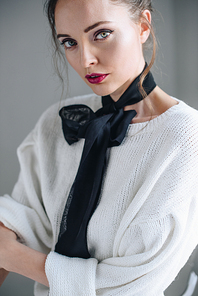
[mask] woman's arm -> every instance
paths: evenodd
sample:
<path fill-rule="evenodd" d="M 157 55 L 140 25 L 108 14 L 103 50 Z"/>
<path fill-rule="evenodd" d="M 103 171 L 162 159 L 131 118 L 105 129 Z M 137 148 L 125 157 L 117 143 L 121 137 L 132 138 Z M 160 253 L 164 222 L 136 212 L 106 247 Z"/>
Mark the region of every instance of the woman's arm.
<path fill-rule="evenodd" d="M 49 287 L 48 281 L 45 274 L 45 267 L 46 255 L 40 252 L 34 250 L 22 244 L 17 241 L 17 237 L 15 233 L 7 228 L 0 222 L 0 242 L 1 240 L 0 249 L 0 284 L 2 284 L 9 271 L 14 272 L 29 278 L 42 284 Z"/>
<path fill-rule="evenodd" d="M 25 263 L 22 266 L 20 255 L 23 251 L 25 256 L 24 259 L 26 263 L 29 259 L 28 256 L 30 249 L 26 248 L 28 246 L 33 249 L 32 254 L 33 262 L 29 261 L 29 268 L 31 271 L 34 264 L 38 264 L 38 269 L 44 266 L 43 262 L 46 255 L 42 254 L 43 253 L 47 254 L 49 252 L 51 245 L 52 233 L 50 220 L 44 208 L 40 187 L 41 187 L 39 177 L 40 169 L 37 154 L 37 148 L 35 140 L 36 134 L 35 130 L 28 135 L 28 136 L 21 145 L 19 150 L 19 158 L 21 169 L 18 181 L 15 186 L 11 196 L 7 195 L 0 197 L 0 219 L 1 223 L 0 232 L 0 284 L 2 284 L 6 277 L 9 271 L 16 272 L 27 276 L 34 279 L 33 275 L 26 275 L 25 267 Z M 7 236 L 3 239 L 2 235 L 6 232 L 14 235 L 9 242 Z M 37 255 L 35 250 L 41 252 L 39 257 L 41 262 L 36 261 L 34 257 Z M 2 265 L 2 260 L 6 258 L 12 261 L 13 265 L 9 264 L 9 261 L 4 262 L 7 264 Z M 39 275 L 41 281 L 45 283 L 42 279 L 43 277 Z M 12 245 L 12 249 L 8 250 L 10 245 Z M 3 256 L 3 251 L 6 251 L 5 256 Z M 16 236 L 17 235 L 18 239 L 16 242 Z M 20 270 L 23 266 L 24 270 Z M 5 241 L 5 247 L 3 244 Z M 37 271 L 35 274 L 39 274 Z"/>
<path fill-rule="evenodd" d="M 50 290 L 49 296 L 58 295 L 56 296 L 69 295 L 82 295 L 90 296 L 94 295 L 101 296 L 127 295 L 136 296 L 162 296 L 163 291 L 169 286 L 188 259 L 193 250 L 196 246 L 198 240 L 195 228 L 198 222 L 197 215 L 192 214 L 194 205 L 192 203 L 191 214 L 188 218 L 187 224 L 190 228 L 185 231 L 179 225 L 182 220 L 178 219 L 177 215 L 170 215 L 159 220 L 153 221 L 146 221 L 140 225 L 132 223 L 120 243 L 119 248 L 114 257 L 105 259 L 99 262 L 93 258 L 88 259 L 76 258 L 71 258 L 52 252 L 47 257 L 45 268 L 46 274 L 49 282 Z"/>
<path fill-rule="evenodd" d="M 195 233 L 190 231 L 191 228 L 185 233 L 178 232 L 177 226 L 177 215 L 171 215 L 158 221 L 149 221 L 129 227 L 128 232 L 133 233 L 130 244 L 123 254 L 118 254 L 117 257 L 107 259 L 100 262 L 93 258 L 87 260 L 79 258 L 71 258 L 51 252 L 48 256 L 23 245 L 16 240 L 16 234 L 0 224 L 0 267 L 27 277 L 44 285 L 50 287 L 50 295 L 60 296 L 75 293 L 74 295 L 99 295 L 107 296 L 112 295 L 128 295 L 128 292 L 135 296 L 144 295 L 154 296 L 159 295 L 163 288 L 173 277 L 185 262 L 195 246 L 195 242 L 191 241 L 195 237 Z M 197 219 L 194 214 L 190 215 L 190 223 L 197 224 Z M 142 244 L 135 244 L 138 239 L 138 235 L 142 235 Z M 188 248 L 186 242 L 191 242 Z M 136 252 L 134 252 L 134 244 L 136 247 Z M 194 204 L 191 204 L 191 208 L 194 208 Z"/>
<path fill-rule="evenodd" d="M 4 266 L 3 262 L 5 258 L 4 257 L 4 252 L 3 250 L 8 248 L 5 248 L 5 243 L 4 245 L 5 238 L 9 241 L 11 239 L 16 241 L 16 237 L 17 238 L 14 232 L 6 228 L 2 222 L 0 222 L 0 242 L 1 240 L 0 249 L 0 288 L 9 273 L 10 272 L 5 269 L 4 270 Z"/>

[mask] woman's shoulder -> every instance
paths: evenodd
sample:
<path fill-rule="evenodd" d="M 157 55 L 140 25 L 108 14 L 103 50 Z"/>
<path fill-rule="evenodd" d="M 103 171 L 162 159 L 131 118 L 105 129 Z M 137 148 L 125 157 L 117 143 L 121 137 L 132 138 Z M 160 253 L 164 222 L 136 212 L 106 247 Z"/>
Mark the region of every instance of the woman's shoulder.
<path fill-rule="evenodd" d="M 195 119 L 198 119 L 198 110 L 190 106 L 187 102 L 174 98 L 178 102 L 177 107 L 178 105 L 177 111 L 178 115 L 184 117 L 182 116 L 187 117 L 191 117 Z"/>
<path fill-rule="evenodd" d="M 166 125 L 167 127 L 166 131 L 168 131 L 167 135 L 168 137 L 169 138 L 173 140 L 173 142 L 177 143 L 179 147 L 194 149 L 198 149 L 198 141 L 197 137 L 198 131 L 198 111 L 183 101 L 177 99 L 178 103 L 178 104 L 171 108 L 173 109 L 169 112 L 169 116 L 165 119 L 167 119 Z"/>
<path fill-rule="evenodd" d="M 177 99 L 178 103 L 178 104 L 171 108 L 173 109 L 171 113 L 170 111 L 170 115 L 169 120 L 171 125 L 175 127 L 173 128 L 180 130 L 180 132 L 188 130 L 196 130 L 196 128 L 198 132 L 198 110 L 195 109 L 183 101 Z"/>

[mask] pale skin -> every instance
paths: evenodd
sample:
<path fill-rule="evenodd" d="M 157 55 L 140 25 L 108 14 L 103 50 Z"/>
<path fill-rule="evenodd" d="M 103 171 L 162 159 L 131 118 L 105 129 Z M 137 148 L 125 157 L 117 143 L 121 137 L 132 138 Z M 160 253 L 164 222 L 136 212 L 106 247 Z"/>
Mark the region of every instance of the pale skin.
<path fill-rule="evenodd" d="M 80 76 L 91 88 L 94 92 L 100 96 L 110 94 L 113 100 L 117 101 L 121 95 L 138 75 L 142 72 L 145 64 L 143 53 L 143 45 L 149 37 L 150 31 L 144 20 L 140 21 L 138 25 L 131 21 L 126 7 L 113 5 L 110 1 L 84 0 L 59 0 L 56 7 L 55 14 L 55 20 L 58 39 L 64 43 L 65 52 L 67 60 Z M 3 282 L 10 271 L 20 274 L 49 287 L 49 285 L 45 272 L 45 263 L 47 255 L 34 250 L 18 242 L 16 234 L 0 223 L 0 287 Z M 125 110 L 135 109 L 138 115 L 133 119 L 133 123 L 138 123 L 148 121 L 158 116 L 177 103 L 176 101 L 158 87 L 156 87 L 146 99 L 132 106 L 125 107 Z M 85 77 L 87 73 L 100 73 L 109 75 L 101 83 L 95 84 L 91 84 Z M 146 9 L 143 14 L 151 23 L 151 13 Z"/>

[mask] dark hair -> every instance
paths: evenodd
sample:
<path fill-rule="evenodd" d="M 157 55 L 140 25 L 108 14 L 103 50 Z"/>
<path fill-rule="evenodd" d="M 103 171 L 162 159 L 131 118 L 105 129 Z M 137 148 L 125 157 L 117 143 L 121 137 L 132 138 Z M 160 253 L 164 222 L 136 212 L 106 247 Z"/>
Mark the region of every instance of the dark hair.
<path fill-rule="evenodd" d="M 58 39 L 57 41 L 57 36 L 55 26 L 55 10 L 58 0 L 46 0 L 44 4 L 44 10 L 47 16 L 51 31 L 52 45 L 53 51 L 52 55 L 53 59 L 53 63 L 56 73 L 61 81 L 62 83 L 62 93 L 63 95 L 64 85 L 64 81 L 61 68 L 62 69 L 64 67 L 64 69 L 67 73 L 67 68 L 63 66 L 65 66 L 66 64 L 66 60 L 65 56 L 61 50 L 60 49 L 60 45 Z"/>
<path fill-rule="evenodd" d="M 149 28 L 151 33 L 152 39 L 152 43 L 153 47 L 151 60 L 148 66 L 142 74 L 139 87 L 140 91 L 145 98 L 147 95 L 143 87 L 143 82 L 146 76 L 154 64 L 156 52 L 156 48 L 157 44 L 153 27 L 146 18 L 142 14 L 144 10 L 148 10 L 152 13 L 153 12 L 152 1 L 150 0 L 110 0 L 113 4 L 122 6 L 122 5 L 126 6 L 128 10 L 132 20 L 136 23 L 140 23 L 140 20 L 145 22 Z M 51 30 L 52 34 L 53 44 L 54 48 L 53 59 L 56 72 L 63 83 L 63 78 L 61 73 L 60 66 L 58 63 L 57 56 L 63 61 L 65 61 L 65 57 L 61 51 L 59 42 L 56 37 L 55 20 L 55 8 L 58 0 L 46 0 L 44 7 L 47 15 Z M 151 44 L 151 37 L 145 44 Z"/>

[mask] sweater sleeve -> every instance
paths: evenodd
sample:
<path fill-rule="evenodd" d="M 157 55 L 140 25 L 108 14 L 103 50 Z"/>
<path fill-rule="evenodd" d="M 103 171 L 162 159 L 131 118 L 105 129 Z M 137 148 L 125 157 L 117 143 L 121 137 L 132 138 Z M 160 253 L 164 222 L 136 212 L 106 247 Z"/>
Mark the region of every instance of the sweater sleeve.
<path fill-rule="evenodd" d="M 4 225 L 16 232 L 20 241 L 21 242 L 34 249 L 43 252 L 48 253 L 51 245 L 51 226 L 44 207 L 42 197 L 40 181 L 40 171 L 37 147 L 35 141 L 35 129 L 28 136 L 19 147 L 17 151 L 20 165 L 20 172 L 18 180 L 10 197 L 7 195 L 0 197 L 0 221 L 4 223 Z"/>

